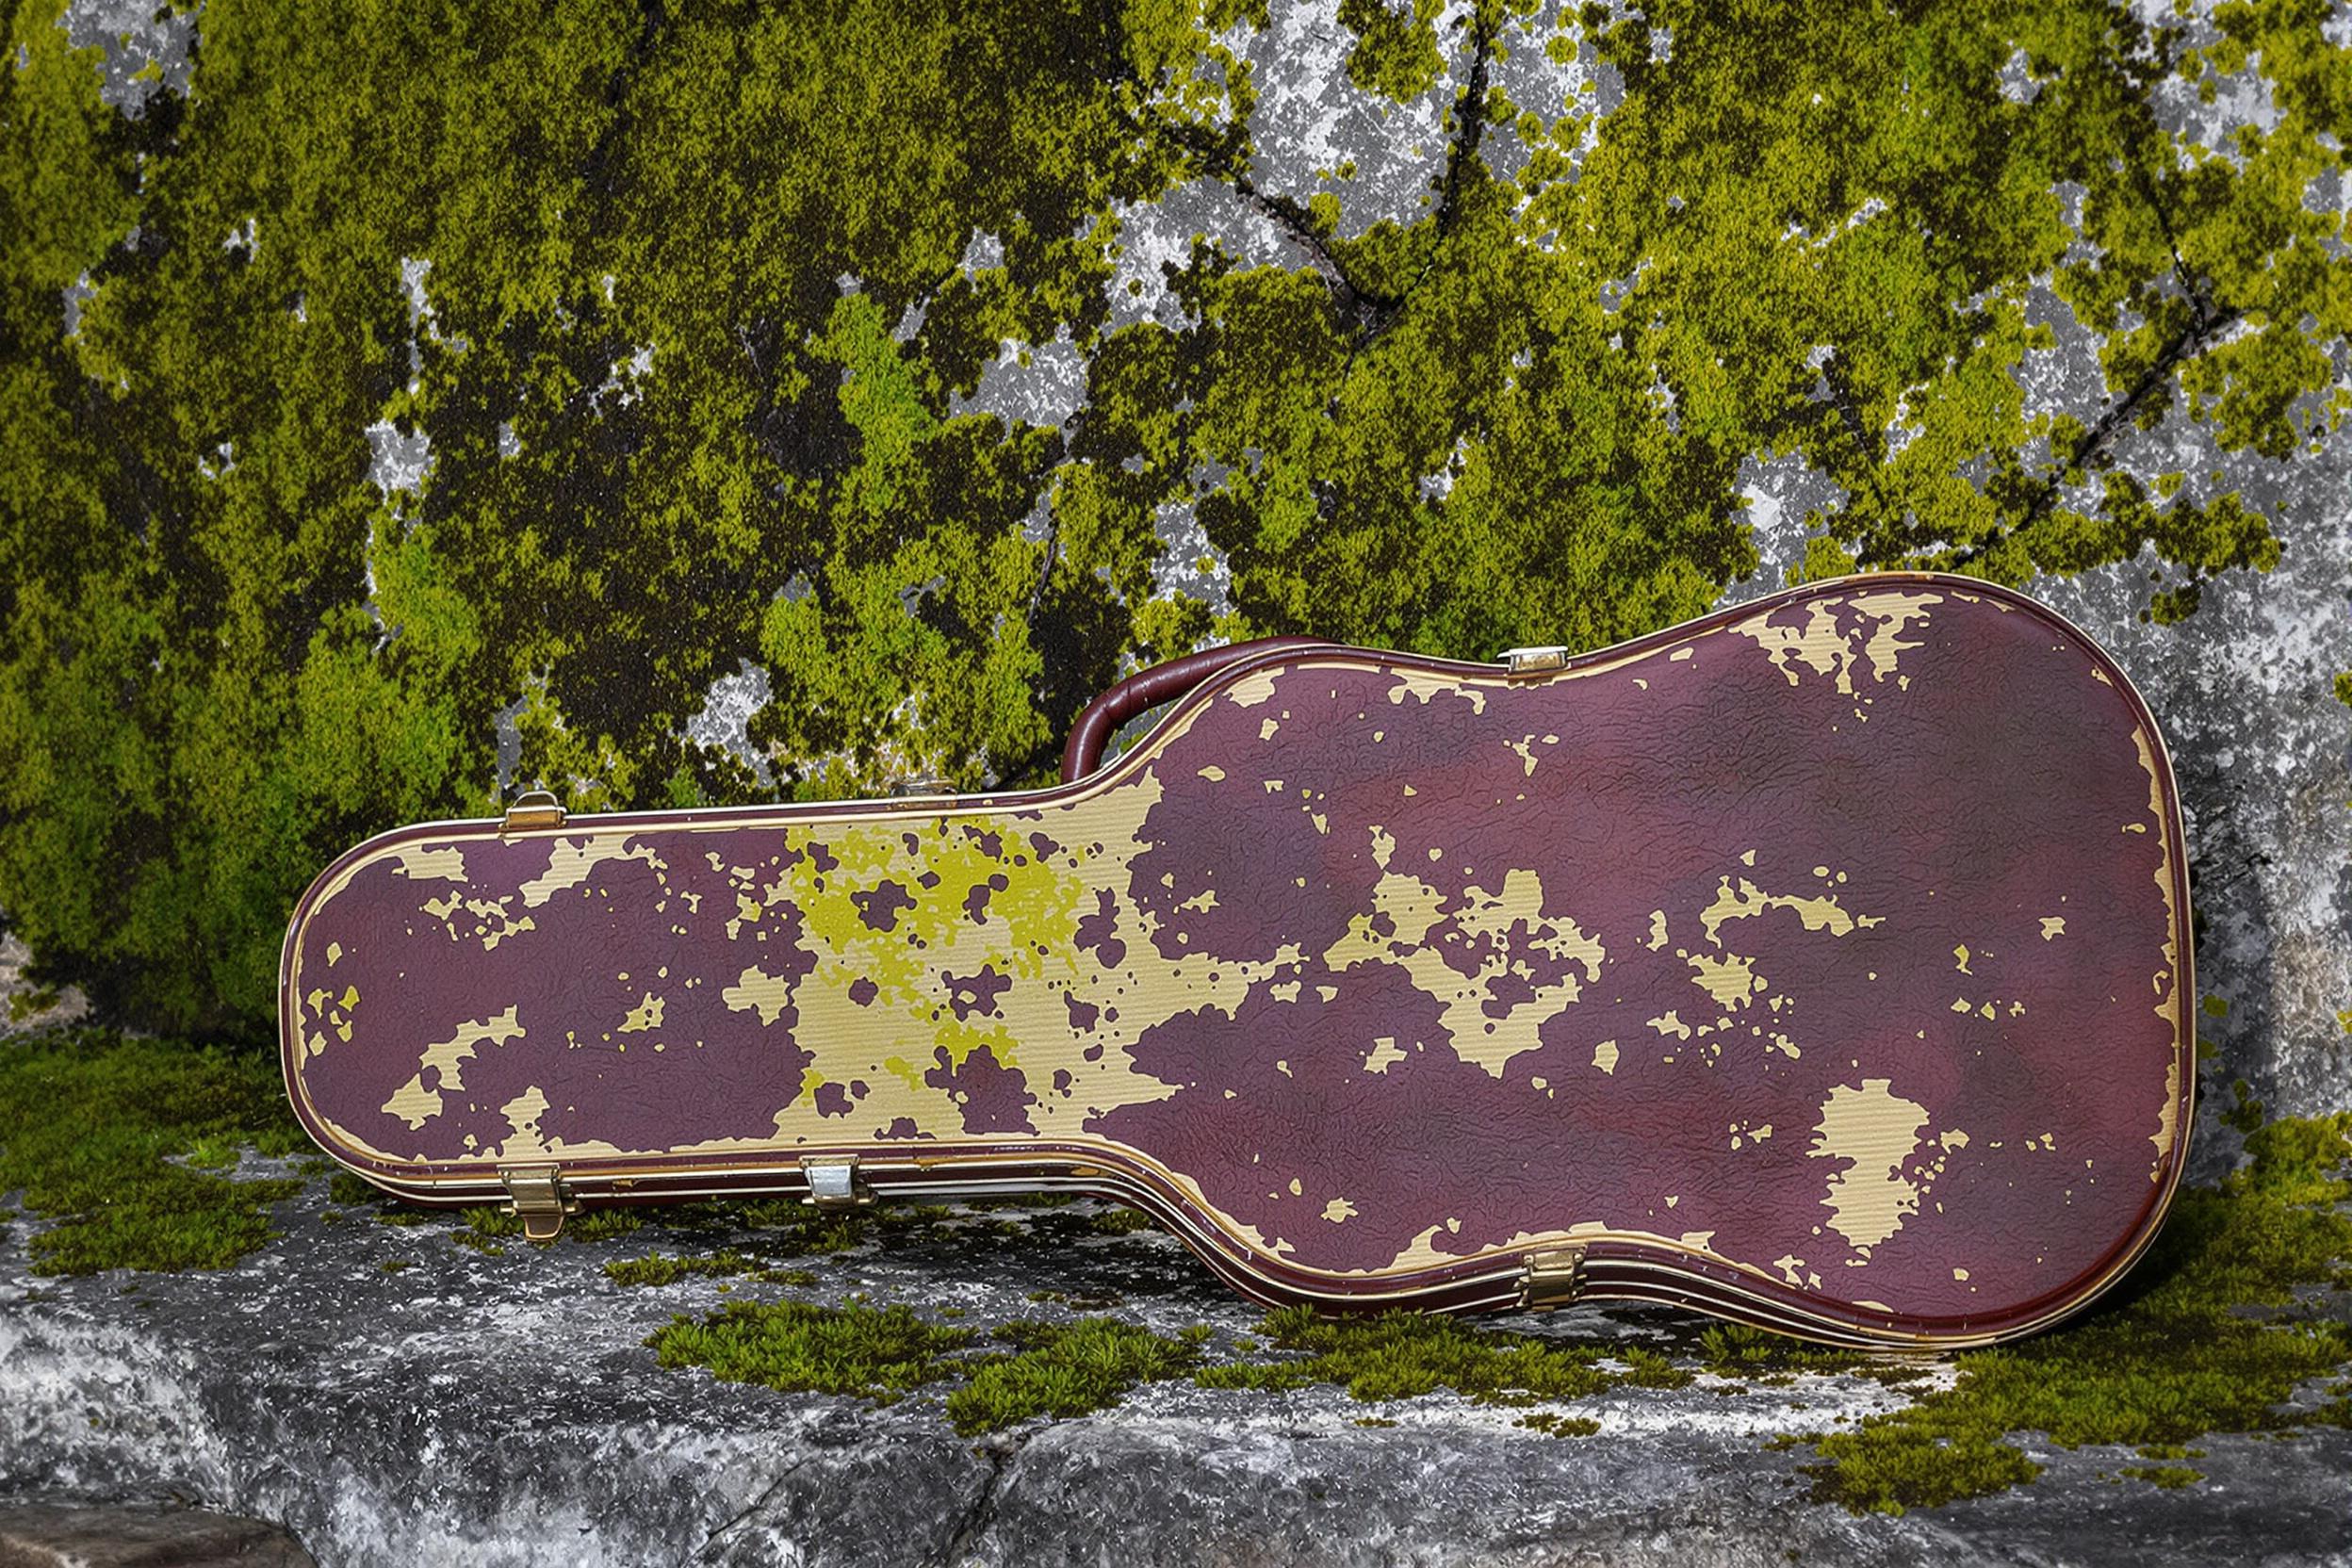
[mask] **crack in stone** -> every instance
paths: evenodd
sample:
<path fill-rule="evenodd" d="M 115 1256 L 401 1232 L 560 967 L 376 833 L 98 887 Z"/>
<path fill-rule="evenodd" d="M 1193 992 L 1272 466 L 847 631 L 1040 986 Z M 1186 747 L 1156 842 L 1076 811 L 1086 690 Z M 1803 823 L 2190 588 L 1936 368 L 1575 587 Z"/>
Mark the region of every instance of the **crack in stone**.
<path fill-rule="evenodd" d="M 990 1472 L 977 1497 L 939 1559 L 937 1568 L 950 1568 L 968 1560 L 969 1548 L 994 1521 L 1008 1468 L 1029 1442 L 1029 1436 L 1007 1434 L 1002 1444 L 976 1444 L 973 1451 L 987 1462 Z"/>
<path fill-rule="evenodd" d="M 702 1543 L 679 1560 L 678 1568 L 691 1568 L 694 1563 L 711 1561 L 710 1554 L 726 1536 L 753 1516 L 761 1513 L 792 1477 L 811 1462 L 816 1456 L 812 1454 L 798 1459 L 778 1473 L 756 1498 L 723 1523 L 707 1533 Z"/>

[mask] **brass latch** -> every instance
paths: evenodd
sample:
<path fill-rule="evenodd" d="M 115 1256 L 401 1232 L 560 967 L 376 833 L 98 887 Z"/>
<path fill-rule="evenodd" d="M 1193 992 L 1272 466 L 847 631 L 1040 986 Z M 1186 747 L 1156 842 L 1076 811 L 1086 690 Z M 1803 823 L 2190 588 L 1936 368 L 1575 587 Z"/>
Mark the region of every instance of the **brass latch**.
<path fill-rule="evenodd" d="M 1540 645 L 1510 648 L 1502 654 L 1500 662 L 1505 664 L 1509 675 L 1514 678 L 1555 672 L 1566 668 L 1570 652 L 1565 645 Z"/>
<path fill-rule="evenodd" d="M 534 790 L 521 794 L 507 808 L 501 824 L 501 834 L 562 826 L 565 819 L 564 808 L 551 792 L 544 790 Z"/>
<path fill-rule="evenodd" d="M 935 776 L 903 777 L 893 780 L 889 787 L 886 800 L 893 806 L 901 808 L 919 806 L 954 793 L 954 786 L 951 780 Z"/>
<path fill-rule="evenodd" d="M 1521 1307 L 1532 1311 L 1544 1311 L 1568 1305 L 1579 1298 L 1584 1288 L 1583 1266 L 1586 1250 L 1580 1245 L 1530 1254 L 1524 1266 L 1521 1282 Z"/>
<path fill-rule="evenodd" d="M 803 1203 L 822 1209 L 842 1209 L 871 1205 L 875 1200 L 859 1176 L 856 1156 L 803 1158 L 799 1163 L 809 1192 Z"/>
<path fill-rule="evenodd" d="M 502 1168 L 498 1174 L 511 1200 L 511 1209 L 522 1221 L 525 1237 L 535 1242 L 552 1241 L 560 1235 L 566 1216 L 579 1212 L 580 1202 L 570 1195 L 560 1176 L 560 1167 L 548 1165 Z"/>

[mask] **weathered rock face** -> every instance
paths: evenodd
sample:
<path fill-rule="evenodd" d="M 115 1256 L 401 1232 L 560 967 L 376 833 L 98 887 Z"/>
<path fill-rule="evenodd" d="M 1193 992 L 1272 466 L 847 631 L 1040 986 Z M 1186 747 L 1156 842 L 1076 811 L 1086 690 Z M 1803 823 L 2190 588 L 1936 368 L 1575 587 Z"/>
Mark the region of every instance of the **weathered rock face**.
<path fill-rule="evenodd" d="M 312 1568 L 313 1560 L 281 1529 L 265 1522 L 166 1504 L 77 1505 L 67 1503 L 0 1504 L 0 1568 Z"/>
<path fill-rule="evenodd" d="M 486 1255 L 454 1244 L 447 1221 L 396 1229 L 356 1213 L 330 1224 L 321 1180 L 279 1211 L 287 1232 L 232 1273 L 35 1281 L 17 1236 L 0 1250 L 0 1496 L 116 1498 L 166 1493 L 285 1525 L 322 1564 L 873 1563 L 1785 1563 L 2007 1562 L 2340 1561 L 2352 1550 L 2352 1431 L 2328 1428 L 2290 1444 L 2211 1438 L 2198 1463 L 2211 1481 L 2185 1492 L 2111 1478 L 2128 1450 L 2028 1448 L 2048 1471 L 2027 1489 L 1903 1517 L 1863 1516 L 1810 1501 L 1805 1451 L 1767 1448 L 1775 1435 L 1826 1432 L 1905 1397 L 1864 1378 L 1811 1375 L 1777 1388 L 1703 1377 L 1681 1390 L 1622 1389 L 1563 1408 L 1600 1422 L 1598 1436 L 1557 1439 L 1451 1395 L 1367 1404 L 1326 1385 L 1281 1395 L 1150 1383 L 1102 1413 L 958 1438 L 928 1389 L 893 1405 L 764 1389 L 662 1366 L 642 1341 L 678 1312 L 699 1314 L 775 1286 L 622 1288 L 602 1273 L 605 1261 L 714 1242 L 660 1232 Z M 1119 1316 L 1165 1332 L 1208 1324 L 1213 1360 L 1246 1359 L 1256 1313 L 1226 1294 L 1168 1236 L 1091 1236 L 1064 1209 L 969 1216 L 905 1247 L 813 1261 L 808 1300 L 903 1300 L 972 1328 L 1071 1313 L 1037 1294 L 1120 1298 Z M 1692 1321 L 1663 1311 L 1576 1311 L 1519 1323 L 1543 1334 L 1689 1355 Z"/>

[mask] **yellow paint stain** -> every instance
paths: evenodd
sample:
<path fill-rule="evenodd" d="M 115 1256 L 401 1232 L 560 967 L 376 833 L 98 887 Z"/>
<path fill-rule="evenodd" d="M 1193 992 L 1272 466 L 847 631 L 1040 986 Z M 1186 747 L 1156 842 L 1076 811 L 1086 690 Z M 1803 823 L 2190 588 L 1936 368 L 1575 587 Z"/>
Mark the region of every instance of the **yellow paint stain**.
<path fill-rule="evenodd" d="M 2039 922 L 2041 938 L 2046 941 L 2065 933 L 2066 923 L 2063 917 L 2042 917 Z"/>
<path fill-rule="evenodd" d="M 1212 782 L 1222 782 L 1226 776 L 1225 769 L 1211 763 L 1198 770 L 1197 776 Z"/>
<path fill-rule="evenodd" d="M 1619 1057 L 1618 1042 L 1612 1038 L 1601 1041 L 1593 1048 L 1593 1065 L 1604 1073 L 1612 1075 Z"/>
<path fill-rule="evenodd" d="M 1358 1209 L 1346 1198 L 1335 1198 L 1329 1202 L 1322 1211 L 1321 1217 L 1326 1220 L 1334 1223 L 1341 1223 L 1359 1213 Z"/>
<path fill-rule="evenodd" d="M 1964 943 L 1955 947 L 1953 951 L 1957 963 L 1957 972 L 1966 974 L 1972 973 L 1969 968 L 1970 951 Z"/>
<path fill-rule="evenodd" d="M 1651 911 L 1651 926 L 1649 938 L 1646 944 L 1648 951 L 1655 952 L 1662 950 L 1669 939 L 1665 914 L 1662 908 Z"/>
<path fill-rule="evenodd" d="M 1667 1036 L 1687 1040 L 1692 1037 L 1692 1028 L 1678 1018 L 1678 1010 L 1670 1010 L 1664 1014 L 1645 1021 L 1648 1026 L 1662 1036 Z"/>
<path fill-rule="evenodd" d="M 666 1000 L 647 991 L 639 1004 L 632 1008 L 617 1031 L 621 1033 L 634 1033 L 646 1032 L 661 1026 Z"/>
<path fill-rule="evenodd" d="M 328 945 L 326 952 L 327 960 L 330 968 L 338 962 L 343 951 L 340 943 L 331 941 Z"/>

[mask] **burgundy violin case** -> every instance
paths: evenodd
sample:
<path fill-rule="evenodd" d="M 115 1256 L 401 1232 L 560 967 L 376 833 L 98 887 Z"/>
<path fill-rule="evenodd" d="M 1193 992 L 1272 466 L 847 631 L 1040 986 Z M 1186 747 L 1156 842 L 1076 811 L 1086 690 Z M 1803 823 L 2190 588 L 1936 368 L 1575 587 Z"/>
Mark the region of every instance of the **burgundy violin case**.
<path fill-rule="evenodd" d="M 2188 895 L 2177 794 L 2157 726 L 2121 671 L 2082 632 L 2022 595 L 1958 577 L 1886 573 L 1807 585 L 1586 656 L 1535 648 L 1483 665 L 1289 640 L 1228 648 L 1144 673 L 1096 702 L 1072 736 L 1065 782 L 1037 791 L 573 818 L 541 795 L 497 820 L 409 825 L 351 849 L 300 900 L 283 950 L 281 1047 L 293 1106 L 329 1154 L 384 1189 L 425 1203 L 512 1202 L 538 1236 L 584 1205 L 768 1191 L 840 1205 L 902 1197 L 1082 1189 L 1142 1205 L 1248 1296 L 1333 1308 L 1549 1306 L 1583 1296 L 1667 1300 L 1831 1342 L 1952 1346 L 2015 1337 L 2082 1306 L 2148 1247 L 2181 1171 L 2194 1083 Z M 1165 700 L 1157 726 L 1107 766 L 1094 766 L 1113 725 Z"/>

